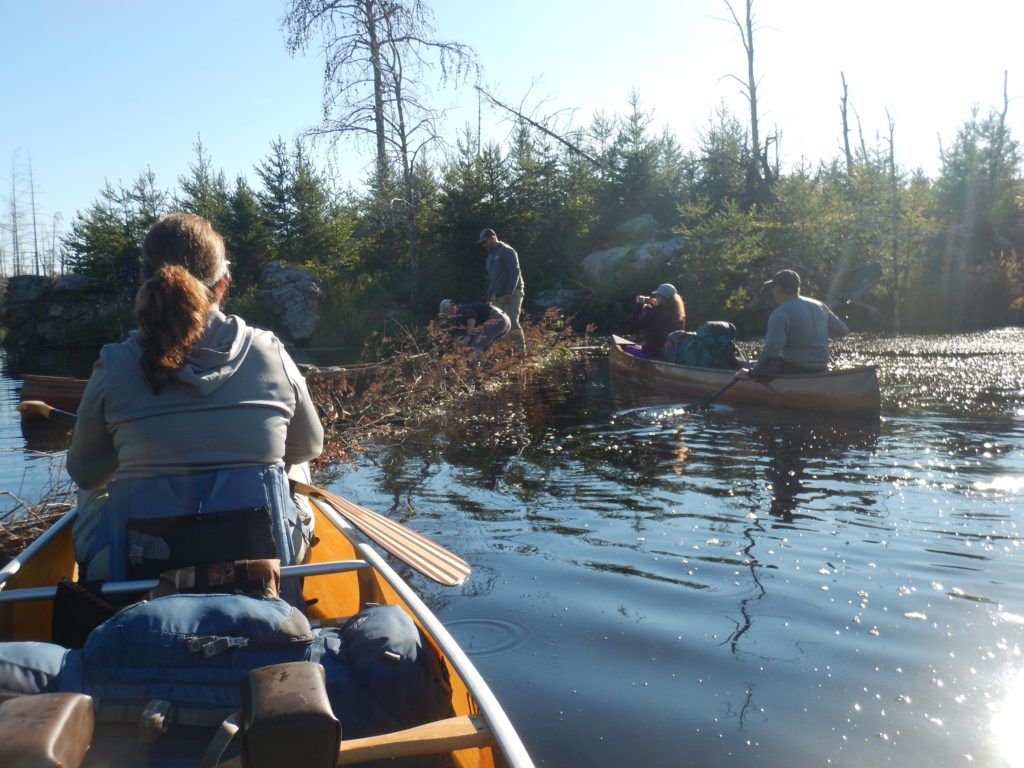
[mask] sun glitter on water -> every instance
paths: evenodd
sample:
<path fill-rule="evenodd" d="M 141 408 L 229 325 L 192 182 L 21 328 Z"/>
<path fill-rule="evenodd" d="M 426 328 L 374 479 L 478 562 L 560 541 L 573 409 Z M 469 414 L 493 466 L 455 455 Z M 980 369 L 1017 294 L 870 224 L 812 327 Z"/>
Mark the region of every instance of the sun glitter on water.
<path fill-rule="evenodd" d="M 1024 732 L 1020 727 L 1024 719 L 1024 669 L 1019 669 L 1008 684 L 1006 696 L 991 722 L 991 732 L 995 749 L 1010 768 L 1024 768 Z"/>

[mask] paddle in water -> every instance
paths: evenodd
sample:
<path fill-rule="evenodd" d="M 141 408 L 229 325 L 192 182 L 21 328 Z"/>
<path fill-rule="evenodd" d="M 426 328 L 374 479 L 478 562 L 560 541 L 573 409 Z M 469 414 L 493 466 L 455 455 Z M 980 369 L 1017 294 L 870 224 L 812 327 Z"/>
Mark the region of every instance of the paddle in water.
<path fill-rule="evenodd" d="M 353 526 L 386 551 L 434 581 L 447 586 L 459 586 L 471 575 L 471 567 L 466 561 L 424 535 L 394 520 L 353 503 L 324 489 L 293 480 L 291 484 L 294 491 L 321 501 L 329 506 Z M 18 411 L 73 424 L 77 419 L 76 414 L 58 409 L 42 401 L 31 400 L 19 402 Z"/>

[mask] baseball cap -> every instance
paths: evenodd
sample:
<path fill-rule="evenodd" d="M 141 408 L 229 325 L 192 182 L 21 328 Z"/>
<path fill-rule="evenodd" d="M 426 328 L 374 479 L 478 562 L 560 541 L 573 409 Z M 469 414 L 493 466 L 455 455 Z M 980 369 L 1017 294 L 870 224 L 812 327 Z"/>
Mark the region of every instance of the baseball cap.
<path fill-rule="evenodd" d="M 492 229 L 486 228 L 480 232 L 478 240 L 479 244 L 484 242 L 492 237 L 496 236 L 496 232 Z"/>
<path fill-rule="evenodd" d="M 442 314 L 449 308 L 455 305 L 454 301 L 450 299 L 443 299 L 439 305 L 438 314 Z"/>
<path fill-rule="evenodd" d="M 673 284 L 665 283 L 658 286 L 653 292 L 656 295 L 663 298 L 670 298 L 678 293 Z"/>
<path fill-rule="evenodd" d="M 785 269 L 779 271 L 770 279 L 765 281 L 764 285 L 769 286 L 773 286 L 777 285 L 790 294 L 799 290 L 801 283 L 801 279 L 798 273 L 792 270 Z"/>

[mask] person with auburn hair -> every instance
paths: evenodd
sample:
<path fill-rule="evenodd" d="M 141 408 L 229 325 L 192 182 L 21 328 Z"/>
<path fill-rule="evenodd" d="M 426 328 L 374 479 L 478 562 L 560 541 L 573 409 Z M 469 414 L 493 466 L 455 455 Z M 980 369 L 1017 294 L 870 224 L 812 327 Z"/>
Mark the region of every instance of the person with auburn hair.
<path fill-rule="evenodd" d="M 141 285 L 136 297 L 135 314 L 138 326 L 124 342 L 103 346 L 83 396 L 67 460 L 68 473 L 80 488 L 79 517 L 74 529 L 75 553 L 86 579 L 122 578 L 160 569 L 161 564 L 182 567 L 152 546 L 154 531 L 139 522 L 126 534 L 119 528 L 139 515 L 140 502 L 168 516 L 181 505 L 182 520 L 209 512 L 267 509 L 278 559 L 286 564 L 298 558 L 311 533 L 311 522 L 296 509 L 287 487 L 286 468 L 318 457 L 323 447 L 323 429 L 301 374 L 275 334 L 248 326 L 240 317 L 225 315 L 220 308 L 231 279 L 223 239 L 203 217 L 176 212 L 159 220 L 146 235 L 142 248 Z M 200 542 L 213 528 L 179 541 L 184 557 L 201 551 Z M 219 517 L 220 525 L 235 519 L 235 527 L 220 531 L 243 540 L 245 515 Z M 165 549 L 174 549 L 174 537 L 167 537 Z"/>
<path fill-rule="evenodd" d="M 685 330 L 686 324 L 685 304 L 673 284 L 663 283 L 657 287 L 651 296 L 640 295 L 636 297 L 633 311 L 628 321 L 628 332 L 641 334 L 644 342 L 642 347 L 635 355 L 651 359 L 661 359 L 666 340 L 671 332 Z"/>

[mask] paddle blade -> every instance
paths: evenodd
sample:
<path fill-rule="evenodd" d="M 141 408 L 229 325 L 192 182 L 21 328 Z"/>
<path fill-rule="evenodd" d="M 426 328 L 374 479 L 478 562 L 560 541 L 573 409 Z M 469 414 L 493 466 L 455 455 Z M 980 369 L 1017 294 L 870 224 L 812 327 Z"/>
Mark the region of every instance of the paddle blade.
<path fill-rule="evenodd" d="M 383 549 L 438 583 L 448 586 L 459 586 L 471 575 L 471 566 L 461 558 L 422 534 L 389 518 L 355 504 L 326 490 L 293 480 L 292 487 L 296 492 L 325 502 L 350 523 Z"/>
<path fill-rule="evenodd" d="M 57 409 L 42 401 L 36 400 L 24 400 L 18 404 L 17 409 L 24 414 L 29 415 L 33 415 L 57 421 L 74 424 L 76 420 L 75 414 Z"/>

